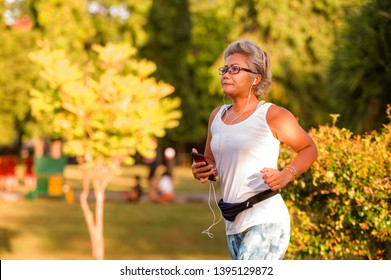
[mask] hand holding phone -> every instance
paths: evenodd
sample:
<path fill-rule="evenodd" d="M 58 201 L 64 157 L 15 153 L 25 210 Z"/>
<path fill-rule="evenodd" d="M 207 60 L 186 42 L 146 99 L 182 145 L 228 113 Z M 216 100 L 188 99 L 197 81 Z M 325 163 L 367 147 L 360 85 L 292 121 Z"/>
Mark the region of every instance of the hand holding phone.
<path fill-rule="evenodd" d="M 200 153 L 192 152 L 191 154 L 195 162 L 204 162 L 207 164 L 205 165 L 210 165 L 209 164 L 206 159 L 204 155 Z M 214 174 L 212 174 L 207 178 L 211 181 L 216 181 L 216 176 L 215 178 Z"/>

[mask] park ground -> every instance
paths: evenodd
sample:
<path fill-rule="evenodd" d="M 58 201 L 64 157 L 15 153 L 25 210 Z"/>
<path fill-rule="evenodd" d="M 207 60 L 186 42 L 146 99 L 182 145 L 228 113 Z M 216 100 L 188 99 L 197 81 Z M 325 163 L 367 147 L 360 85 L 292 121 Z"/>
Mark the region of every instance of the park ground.
<path fill-rule="evenodd" d="M 122 199 L 122 193 L 130 188 L 133 183 L 133 177 L 138 174 L 143 178 L 142 183 L 146 189 L 148 169 L 146 166 L 133 166 L 120 169 L 107 190 L 104 219 L 105 253 L 105 259 L 195 259 L 229 259 L 225 238 L 223 221 L 213 228 L 214 238 L 210 238 L 202 233 L 213 221 L 213 215 L 207 203 L 209 185 L 199 183 L 193 179 L 189 167 L 178 167 L 174 169 L 174 182 L 177 199 L 173 204 L 163 205 L 144 199 L 137 203 L 130 203 Z M 0 259 L 13 259 L 20 260 L 24 259 L 43 260 L 70 259 L 75 260 L 92 259 L 90 241 L 86 224 L 77 198 L 80 191 L 80 185 L 81 173 L 76 165 L 70 165 L 65 167 L 64 182 L 75 194 L 75 199 L 71 203 L 62 198 L 39 197 L 35 199 L 27 199 L 22 196 L 10 196 L 0 199 Z M 218 219 L 219 215 L 218 209 L 214 208 Z M 161 168 L 156 174 L 161 174 Z M 20 194 L 24 192 L 21 186 Z"/>

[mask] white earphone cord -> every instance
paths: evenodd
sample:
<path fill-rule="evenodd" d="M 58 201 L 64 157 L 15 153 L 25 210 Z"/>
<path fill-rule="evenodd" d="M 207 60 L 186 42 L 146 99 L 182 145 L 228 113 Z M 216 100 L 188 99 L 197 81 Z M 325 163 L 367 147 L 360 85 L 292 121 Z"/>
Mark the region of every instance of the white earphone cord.
<path fill-rule="evenodd" d="M 208 204 L 209 208 L 213 214 L 213 222 L 206 230 L 202 231 L 203 234 L 207 234 L 210 238 L 214 238 L 214 237 L 213 233 L 210 232 L 211 228 L 218 224 L 221 221 L 222 217 L 222 213 L 218 205 L 213 181 L 210 181 L 209 192 L 208 200 Z M 220 212 L 220 217 L 216 222 L 216 215 L 211 204 L 211 195 L 213 191 L 213 198 L 214 196 L 215 203 L 218 208 Z"/>

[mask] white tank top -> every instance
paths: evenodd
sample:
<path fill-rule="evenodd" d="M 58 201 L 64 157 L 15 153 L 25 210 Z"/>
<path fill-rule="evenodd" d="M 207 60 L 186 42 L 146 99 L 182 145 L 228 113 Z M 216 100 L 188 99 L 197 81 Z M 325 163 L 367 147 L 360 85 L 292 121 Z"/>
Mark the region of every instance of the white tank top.
<path fill-rule="evenodd" d="M 227 125 L 222 120 L 223 112 L 231 105 L 226 105 L 222 106 L 212 122 L 211 129 L 212 140 L 211 141 L 211 149 L 213 153 L 216 164 L 216 168 L 219 175 L 220 185 L 222 192 L 223 200 L 230 203 L 241 202 L 260 192 L 270 188 L 262 179 L 263 173 L 259 172 L 265 167 L 277 169 L 277 162 L 279 154 L 279 148 L 280 142 L 274 137 L 266 119 L 267 112 L 272 103 L 266 103 L 262 101 L 254 112 L 246 119 L 236 124 Z M 281 223 L 288 227 L 290 223 L 290 217 L 286 206 L 280 194 L 256 204 L 252 207 L 240 213 L 236 218 L 234 222 L 225 221 L 227 234 L 234 234 L 242 232 L 252 226 L 264 223 Z"/>

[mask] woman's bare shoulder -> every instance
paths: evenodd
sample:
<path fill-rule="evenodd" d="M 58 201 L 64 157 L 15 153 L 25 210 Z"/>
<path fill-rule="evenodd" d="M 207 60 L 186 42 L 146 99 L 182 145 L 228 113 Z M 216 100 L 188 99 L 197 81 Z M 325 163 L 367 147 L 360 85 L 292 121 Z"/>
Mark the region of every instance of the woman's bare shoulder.
<path fill-rule="evenodd" d="M 221 105 L 217 107 L 211 112 L 210 117 L 210 119 L 213 120 L 221 108 L 221 107 L 225 105 Z"/>
<path fill-rule="evenodd" d="M 292 113 L 290 111 L 283 107 L 274 104 L 270 106 L 268 111 L 267 113 L 267 117 L 268 121 L 279 120 L 288 118 L 289 119 L 296 119 Z"/>

